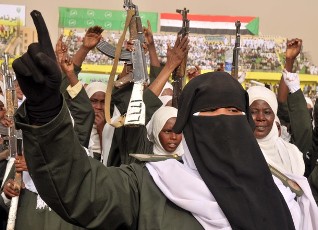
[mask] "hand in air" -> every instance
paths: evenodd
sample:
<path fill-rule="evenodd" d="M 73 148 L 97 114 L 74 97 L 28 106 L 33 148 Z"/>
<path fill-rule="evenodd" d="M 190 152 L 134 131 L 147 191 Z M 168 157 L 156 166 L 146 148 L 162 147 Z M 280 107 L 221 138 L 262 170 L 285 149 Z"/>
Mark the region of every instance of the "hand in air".
<path fill-rule="evenodd" d="M 295 59 L 299 54 L 301 50 L 302 46 L 302 40 L 297 38 L 295 39 L 287 40 L 286 57 L 286 59 Z"/>
<path fill-rule="evenodd" d="M 99 26 L 93 26 L 95 27 L 90 27 L 87 31 L 83 39 L 83 47 L 87 48 L 89 50 L 93 49 L 98 44 L 102 37 L 102 35 L 101 35 L 104 30 Z"/>
<path fill-rule="evenodd" d="M 14 60 L 12 66 L 14 70 L 21 89 L 26 97 L 26 106 L 31 123 L 40 125 L 48 122 L 54 118 L 59 112 L 62 105 L 62 98 L 60 94 L 61 72 L 57 62 L 56 57 L 46 25 L 40 12 L 32 10 L 31 15 L 37 30 L 39 42 L 30 44 L 26 53 Z"/>
<path fill-rule="evenodd" d="M 167 54 L 167 59 L 166 66 L 168 66 L 170 68 L 176 68 L 181 63 L 183 59 L 187 54 L 189 50 L 189 41 L 188 36 L 185 36 L 185 37 L 181 39 L 181 36 L 178 36 L 174 46 L 172 49 L 170 45 L 168 45 Z"/>

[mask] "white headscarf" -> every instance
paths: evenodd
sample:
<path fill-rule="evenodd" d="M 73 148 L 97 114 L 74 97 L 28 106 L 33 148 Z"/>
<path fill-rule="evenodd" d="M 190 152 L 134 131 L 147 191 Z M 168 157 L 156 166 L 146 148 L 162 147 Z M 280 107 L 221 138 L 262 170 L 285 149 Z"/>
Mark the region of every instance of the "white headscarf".
<path fill-rule="evenodd" d="M 183 159 L 184 164 L 181 163 L 173 159 L 163 161 L 147 163 L 146 166 L 150 173 L 156 184 L 168 199 L 180 207 L 192 213 L 192 214 L 205 229 L 217 230 L 218 229 L 228 230 L 232 229 L 225 215 L 213 195 L 208 188 L 198 172 L 184 138 L 182 136 L 182 145 L 184 150 Z M 172 172 L 174 176 L 170 176 Z"/>
<path fill-rule="evenodd" d="M 261 139 L 256 139 L 259 145 L 267 162 L 279 170 L 283 173 L 288 173 L 295 174 L 300 176 L 304 175 L 305 167 L 303 159 L 303 155 L 296 146 L 285 141 L 279 137 L 278 129 L 276 124 L 274 121 L 272 128 L 269 134 L 265 137 Z M 249 106 L 256 100 L 262 100 L 267 102 L 273 111 L 277 118 L 277 113 L 278 105 L 277 101 L 276 96 L 272 91 L 265 87 L 259 86 L 254 86 L 248 89 L 249 99 Z"/>
<path fill-rule="evenodd" d="M 101 82 L 93 82 L 89 84 L 88 84 L 86 88 L 85 89 L 88 96 L 90 98 L 94 93 L 99 92 L 105 92 L 106 90 L 107 85 L 105 83 Z"/>
<path fill-rule="evenodd" d="M 163 88 L 159 96 L 158 97 L 161 101 L 163 104 L 164 107 L 171 99 L 172 101 L 172 95 L 162 95 L 163 93 L 166 89 L 170 89 L 173 90 L 173 86 L 168 82 L 167 81 Z"/>
<path fill-rule="evenodd" d="M 94 124 L 92 129 L 90 139 L 88 148 L 92 156 L 93 152 L 100 153 L 102 152 L 100 144 L 100 141 L 99 136 L 97 132 L 96 125 Z M 99 82 L 93 82 L 88 85 L 87 86 L 85 89 L 89 98 L 91 98 L 93 94 L 94 94 L 97 92 L 101 92 L 105 93 L 107 85 L 105 83 Z"/>
<path fill-rule="evenodd" d="M 176 108 L 168 106 L 164 106 L 164 107 L 159 108 L 153 115 L 149 123 L 149 126 L 147 126 L 148 139 L 152 142 L 154 143 L 153 149 L 153 153 L 156 154 L 160 155 L 167 154 L 172 154 L 174 153 L 179 155 L 180 157 L 183 153 L 183 149 L 180 143 L 179 145 L 175 151 L 175 152 L 171 153 L 166 151 L 163 147 L 159 139 L 159 134 L 166 123 L 169 119 L 173 117 L 177 117 L 177 113 L 178 111 Z"/>

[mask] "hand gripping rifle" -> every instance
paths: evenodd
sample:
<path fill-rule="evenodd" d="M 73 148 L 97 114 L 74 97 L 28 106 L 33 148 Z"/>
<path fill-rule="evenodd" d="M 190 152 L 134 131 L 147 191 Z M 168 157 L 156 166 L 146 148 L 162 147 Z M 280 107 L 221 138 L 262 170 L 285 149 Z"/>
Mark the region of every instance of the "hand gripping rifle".
<path fill-rule="evenodd" d="M 116 48 L 105 41 L 100 42 L 97 46 L 98 50 L 109 57 L 115 59 L 110 79 L 114 73 L 113 69 L 117 67 L 118 60 L 125 61 L 128 65 L 132 65 L 132 70 L 131 74 L 134 84 L 124 123 L 125 126 L 145 125 L 145 105 L 143 101 L 143 87 L 149 83 L 149 79 L 143 46 L 144 40 L 143 30 L 141 20 L 137 6 L 133 4 L 131 0 L 124 0 L 124 7 L 127 11 L 126 25 L 123 33 Z M 132 52 L 121 49 L 123 41 L 128 24 L 129 24 L 129 30 L 130 40 L 133 44 Z M 108 83 L 105 101 L 105 111 L 106 121 L 110 124 L 109 120 L 110 116 L 106 114 L 109 113 L 109 107 L 107 108 L 108 104 L 110 104 L 110 99 L 106 97 L 111 93 L 113 81 L 112 78 Z"/>
<path fill-rule="evenodd" d="M 238 64 L 240 45 L 240 29 L 241 23 L 240 21 L 236 21 L 235 23 L 236 31 L 236 36 L 235 43 L 233 51 L 233 58 L 232 65 L 231 74 L 234 78 L 238 80 Z"/>
<path fill-rule="evenodd" d="M 8 147 L 9 152 L 9 156 L 14 159 L 17 156 L 22 156 L 22 134 L 21 130 L 16 130 L 14 125 L 13 118 L 14 114 L 18 107 L 18 103 L 15 90 L 13 76 L 9 70 L 9 60 L 8 55 L 6 52 L 4 55 L 4 61 L 2 65 L 2 68 L 4 79 L 5 98 L 6 104 L 6 118 L 10 121 L 12 121 L 12 126 L 8 127 L 7 136 L 3 137 L 4 141 Z M 18 204 L 19 196 L 17 196 L 12 198 L 8 217 L 7 230 L 13 230 L 15 227 L 15 222 Z M 14 185 L 15 190 L 20 191 L 22 182 L 22 176 L 21 172 L 15 172 Z"/>
<path fill-rule="evenodd" d="M 178 103 L 180 95 L 182 91 L 183 85 L 183 80 L 185 75 L 187 62 L 187 55 L 186 55 L 178 67 L 173 71 L 172 76 L 173 93 L 172 100 L 172 106 L 176 108 L 178 108 Z M 190 11 L 185 8 L 183 10 L 177 9 L 176 12 L 181 14 L 182 16 L 182 27 L 180 31 L 178 32 L 178 36 L 182 35 L 181 36 L 180 40 L 181 39 L 189 34 L 189 21 L 187 17 L 188 12 Z"/>

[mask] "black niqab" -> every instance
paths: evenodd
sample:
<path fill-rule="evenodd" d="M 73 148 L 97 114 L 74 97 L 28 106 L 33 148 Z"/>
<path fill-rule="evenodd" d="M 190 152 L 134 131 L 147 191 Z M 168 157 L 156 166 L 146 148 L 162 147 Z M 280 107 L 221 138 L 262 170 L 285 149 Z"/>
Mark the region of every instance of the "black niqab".
<path fill-rule="evenodd" d="M 253 230 L 258 229 L 295 229 L 289 209 L 282 195 L 274 182 L 266 162 L 251 129 L 253 121 L 249 115 L 248 94 L 237 81 L 225 72 L 214 72 L 201 75 L 190 81 L 183 91 L 180 99 L 178 116 L 174 129 L 178 133 L 183 132 L 184 137 L 200 175 L 217 201 L 233 229 Z M 235 107 L 246 113 L 246 116 L 240 115 L 233 116 L 223 115 L 209 117 L 193 116 L 193 113 L 209 109 L 222 108 Z"/>

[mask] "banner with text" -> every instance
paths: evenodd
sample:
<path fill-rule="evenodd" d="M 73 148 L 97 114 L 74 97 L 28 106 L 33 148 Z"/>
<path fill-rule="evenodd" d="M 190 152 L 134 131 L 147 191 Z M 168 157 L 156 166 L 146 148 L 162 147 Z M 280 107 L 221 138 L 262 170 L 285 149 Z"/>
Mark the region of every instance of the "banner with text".
<path fill-rule="evenodd" d="M 4 4 L 0 4 L 0 24 L 1 26 L 5 25 L 10 26 L 19 26 L 17 25 L 24 26 L 25 24 L 25 6 L 23 5 L 14 5 Z"/>
<path fill-rule="evenodd" d="M 71 8 L 59 7 L 59 28 L 87 28 L 93 26 L 98 25 L 102 27 L 106 30 L 123 30 L 125 24 L 126 16 L 126 11 L 105 10 L 95 9 L 75 8 Z M 147 26 L 147 20 L 149 20 L 153 31 L 155 34 L 157 31 L 158 17 L 158 13 L 148 12 L 139 12 L 142 22 L 143 26 Z"/>

